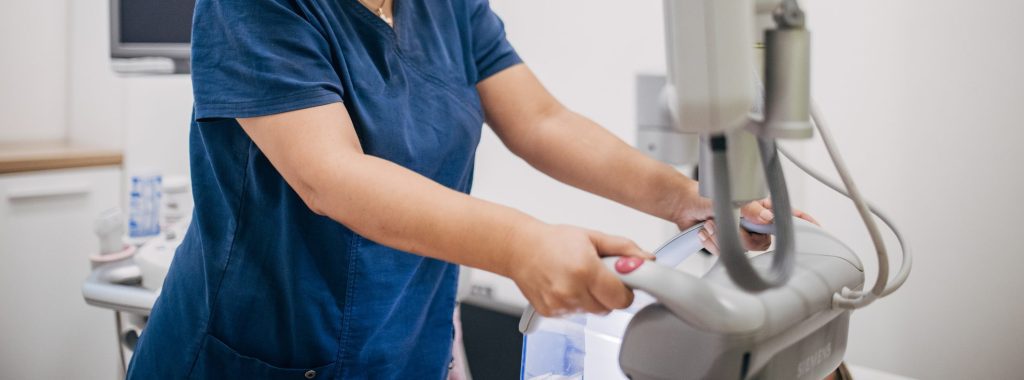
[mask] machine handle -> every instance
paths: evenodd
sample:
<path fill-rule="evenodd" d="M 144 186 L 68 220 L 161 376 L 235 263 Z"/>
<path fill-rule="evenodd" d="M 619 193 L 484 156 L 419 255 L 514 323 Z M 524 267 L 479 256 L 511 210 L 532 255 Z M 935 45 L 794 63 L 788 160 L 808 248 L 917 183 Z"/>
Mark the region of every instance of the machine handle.
<path fill-rule="evenodd" d="M 633 257 L 609 257 L 603 259 L 604 264 L 617 275 L 630 288 L 644 291 L 650 294 L 675 315 L 707 331 L 728 332 L 737 332 L 752 331 L 759 328 L 764 318 L 764 311 L 760 304 L 745 293 L 717 286 L 692 275 L 678 271 L 671 267 Z"/>
<path fill-rule="evenodd" d="M 700 223 L 686 230 L 681 232 L 653 252 L 658 262 L 671 267 L 675 267 L 702 247 L 702 243 L 699 241 L 698 234 L 705 223 Z M 530 334 L 536 331 L 542 317 L 538 314 L 533 306 L 528 304 L 521 317 L 519 324 L 519 331 L 524 334 Z"/>
<path fill-rule="evenodd" d="M 628 287 L 649 293 L 675 315 L 707 331 L 738 333 L 753 331 L 760 328 L 765 318 L 763 306 L 750 296 L 737 290 L 723 288 L 708 283 L 698 278 L 661 264 L 633 257 L 607 257 L 602 260 L 607 268 L 613 271 Z M 532 306 L 528 306 L 520 320 L 519 329 L 524 335 L 535 332 L 539 326 L 540 317 Z"/>
<path fill-rule="evenodd" d="M 538 328 L 540 324 L 540 320 L 541 316 L 537 313 L 535 309 L 531 304 L 528 303 L 520 319 L 518 328 L 521 334 L 528 335 L 534 333 Z"/>
<path fill-rule="evenodd" d="M 145 316 L 149 314 L 158 296 L 158 293 L 136 286 L 124 285 L 121 284 L 132 279 L 136 280 L 141 277 L 141 270 L 129 260 L 100 266 L 93 271 L 82 286 L 82 294 L 87 304 Z"/>
<path fill-rule="evenodd" d="M 9 202 L 14 202 L 25 201 L 34 199 L 66 197 L 87 195 L 91 190 L 91 185 L 84 183 L 72 183 L 53 186 L 30 187 L 18 189 L 13 189 L 8 192 L 7 197 Z"/>
<path fill-rule="evenodd" d="M 690 228 L 681 232 L 654 251 L 657 263 L 667 268 L 674 268 L 691 255 L 703 247 L 697 235 L 705 223 L 700 223 Z M 524 334 L 529 334 L 535 332 L 540 324 L 541 317 L 531 305 L 527 305 L 521 317 L 519 324 L 519 331 Z M 765 234 L 774 234 L 774 224 L 757 224 L 745 219 L 740 219 L 740 226 L 750 232 Z M 604 258 L 607 266 L 610 259 L 614 262 L 618 257 Z M 627 283 L 631 288 L 649 291 L 645 288 L 633 286 Z M 615 265 L 611 264 L 609 268 L 615 272 Z M 651 284 L 652 288 L 659 287 L 655 284 Z"/>
<path fill-rule="evenodd" d="M 771 235 L 775 234 L 775 224 L 759 224 L 752 222 L 745 218 L 740 218 L 740 226 L 745 230 L 749 232 L 761 234 Z"/>

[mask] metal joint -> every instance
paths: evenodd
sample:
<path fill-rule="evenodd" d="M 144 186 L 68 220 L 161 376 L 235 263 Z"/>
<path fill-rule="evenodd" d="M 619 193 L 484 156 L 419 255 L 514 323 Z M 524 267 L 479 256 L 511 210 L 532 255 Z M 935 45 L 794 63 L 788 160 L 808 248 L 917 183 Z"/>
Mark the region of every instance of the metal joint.
<path fill-rule="evenodd" d="M 805 25 L 805 14 L 799 6 L 796 0 L 784 0 L 779 7 L 774 10 L 773 15 L 774 20 L 780 29 L 784 29 L 803 28 Z"/>

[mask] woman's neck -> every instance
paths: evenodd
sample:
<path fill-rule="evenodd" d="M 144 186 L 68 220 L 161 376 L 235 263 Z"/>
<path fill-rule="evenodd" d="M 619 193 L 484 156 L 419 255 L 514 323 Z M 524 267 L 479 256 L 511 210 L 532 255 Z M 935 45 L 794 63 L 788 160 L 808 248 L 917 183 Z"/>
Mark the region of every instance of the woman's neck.
<path fill-rule="evenodd" d="M 362 4 L 374 14 L 381 18 L 390 25 L 393 25 L 393 4 L 394 0 L 359 0 L 361 4 Z"/>

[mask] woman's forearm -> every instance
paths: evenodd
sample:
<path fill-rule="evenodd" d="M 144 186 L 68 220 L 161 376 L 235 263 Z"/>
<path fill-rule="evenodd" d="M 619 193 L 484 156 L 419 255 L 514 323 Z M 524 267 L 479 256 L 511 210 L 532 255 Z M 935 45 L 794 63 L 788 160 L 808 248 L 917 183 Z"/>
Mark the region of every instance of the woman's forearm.
<path fill-rule="evenodd" d="M 368 239 L 407 252 L 483 269 L 508 276 L 508 267 L 514 256 L 513 248 L 523 231 L 542 223 L 519 211 L 482 200 L 451 190 L 394 163 L 368 155 L 351 156 L 333 160 L 334 165 L 325 160 L 323 165 L 332 167 L 308 168 L 323 173 L 314 186 L 310 204 L 320 213 L 342 223 Z"/>
<path fill-rule="evenodd" d="M 552 177 L 570 185 L 605 197 L 653 215 L 680 223 L 692 222 L 692 218 L 677 214 L 702 206 L 696 183 L 669 166 L 643 155 L 597 124 L 563 106 L 547 91 L 529 68 L 524 65 L 518 65 L 496 74 L 477 85 L 489 124 L 506 146 L 533 166 Z"/>
<path fill-rule="evenodd" d="M 562 107 L 538 122 L 530 131 L 529 135 L 510 148 L 533 166 L 552 177 L 572 186 L 588 191 L 664 219 L 679 220 L 677 213 L 686 208 L 683 203 L 698 199 L 697 183 L 669 166 L 644 155 L 589 119 Z"/>

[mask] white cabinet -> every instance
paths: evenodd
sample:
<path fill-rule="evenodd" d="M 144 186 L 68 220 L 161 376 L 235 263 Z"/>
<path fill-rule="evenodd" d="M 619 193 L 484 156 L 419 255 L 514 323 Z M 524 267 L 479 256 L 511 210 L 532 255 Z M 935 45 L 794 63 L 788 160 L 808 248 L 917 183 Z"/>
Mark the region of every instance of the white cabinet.
<path fill-rule="evenodd" d="M 0 301 L 0 379 L 114 379 L 118 377 L 117 350 L 113 312 L 85 305 L 79 289 L 90 270 L 88 256 L 97 250 L 98 240 L 92 231 L 93 220 L 102 210 L 120 205 L 121 169 L 117 166 L 0 175 Z"/>

